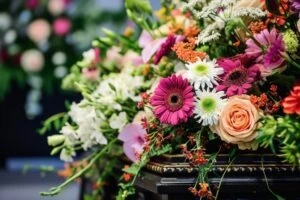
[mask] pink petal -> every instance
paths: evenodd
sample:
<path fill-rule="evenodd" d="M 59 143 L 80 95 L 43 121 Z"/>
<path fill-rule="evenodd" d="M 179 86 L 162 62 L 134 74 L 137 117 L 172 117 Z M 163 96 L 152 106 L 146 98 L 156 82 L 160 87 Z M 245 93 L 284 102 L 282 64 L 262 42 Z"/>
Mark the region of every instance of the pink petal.
<path fill-rule="evenodd" d="M 164 112 L 160 118 L 160 121 L 163 123 L 168 123 L 168 120 L 170 113 L 168 110 Z"/>
<path fill-rule="evenodd" d="M 173 114 L 172 112 L 169 118 L 170 120 L 169 119 L 170 124 L 175 125 L 177 125 L 179 120 L 178 117 L 177 112 L 174 112 Z"/>
<path fill-rule="evenodd" d="M 131 123 L 131 124 L 126 125 L 120 133 L 119 132 L 118 139 L 124 142 L 131 140 L 133 140 L 138 137 L 143 136 L 146 134 L 145 128 L 144 130 L 141 125 Z"/>
<path fill-rule="evenodd" d="M 158 115 L 160 115 L 167 110 L 166 107 L 162 106 L 158 106 L 155 110 L 155 114 Z"/>
<path fill-rule="evenodd" d="M 224 85 L 218 85 L 217 87 L 216 85 L 216 90 L 219 91 L 224 91 L 227 87 Z"/>
<path fill-rule="evenodd" d="M 148 32 L 144 30 L 141 34 L 138 43 L 139 41 L 139 46 L 143 48 L 149 45 L 153 42 L 152 36 Z"/>

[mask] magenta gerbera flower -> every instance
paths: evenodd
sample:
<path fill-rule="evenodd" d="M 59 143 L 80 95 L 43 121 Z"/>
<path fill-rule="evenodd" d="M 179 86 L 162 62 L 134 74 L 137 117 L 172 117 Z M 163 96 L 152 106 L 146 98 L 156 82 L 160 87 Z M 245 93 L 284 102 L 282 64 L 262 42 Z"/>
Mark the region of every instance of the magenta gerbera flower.
<path fill-rule="evenodd" d="M 192 116 L 194 107 L 194 93 L 193 88 L 190 84 L 187 79 L 185 79 L 180 76 L 173 75 L 173 76 L 161 79 L 161 80 L 158 86 L 155 90 L 151 100 L 151 104 L 154 108 L 156 117 L 160 120 L 161 123 L 171 124 L 172 125 L 176 125 L 182 122 L 187 122 L 188 117 Z"/>
<path fill-rule="evenodd" d="M 239 95 L 247 93 L 248 90 L 252 87 L 252 83 L 254 83 L 258 78 L 260 73 L 259 72 L 259 65 L 257 64 L 252 64 L 250 60 L 252 58 L 245 55 L 239 55 L 232 58 L 230 58 L 222 59 L 218 60 L 218 64 L 224 69 L 224 73 L 220 78 L 221 82 L 220 80 L 218 87 L 217 85 L 217 91 L 225 91 L 226 95 L 229 97 L 235 95 Z"/>
<path fill-rule="evenodd" d="M 271 29 L 270 33 L 268 29 L 264 29 L 264 30 L 254 36 L 256 40 L 256 42 L 252 39 L 247 40 L 246 45 L 247 43 L 247 48 L 245 51 L 247 55 L 256 57 L 255 58 L 257 63 L 263 64 L 264 68 L 261 69 L 264 76 L 268 76 L 272 74 L 277 71 L 281 71 L 285 69 L 285 64 L 284 66 L 285 59 L 281 56 L 282 52 L 284 52 L 284 42 L 281 34 L 275 29 Z M 259 45 L 257 43 L 258 41 Z"/>
<path fill-rule="evenodd" d="M 163 42 L 159 49 L 156 53 L 154 57 L 154 61 L 153 59 L 154 64 L 158 64 L 162 57 L 168 55 L 170 53 L 171 49 L 175 43 L 176 41 L 176 37 L 172 34 L 168 36 L 164 43 Z"/>

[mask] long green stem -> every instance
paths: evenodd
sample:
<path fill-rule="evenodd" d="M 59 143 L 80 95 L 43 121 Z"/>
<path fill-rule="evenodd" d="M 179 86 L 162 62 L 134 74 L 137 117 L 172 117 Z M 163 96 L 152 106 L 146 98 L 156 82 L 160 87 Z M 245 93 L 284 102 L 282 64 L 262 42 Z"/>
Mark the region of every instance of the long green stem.
<path fill-rule="evenodd" d="M 263 175 L 264 175 L 265 180 L 268 191 L 275 197 L 276 197 L 277 200 L 284 200 L 284 198 L 279 195 L 275 194 L 271 189 L 269 185 L 268 181 L 264 168 L 264 161 L 263 156 L 261 162 L 261 163 Z"/>
<path fill-rule="evenodd" d="M 98 159 L 105 154 L 112 144 L 114 144 L 117 140 L 117 138 L 115 138 L 100 151 L 92 158 L 88 165 L 87 165 L 81 170 L 68 179 L 64 182 L 58 186 L 51 188 L 49 192 L 41 192 L 40 194 L 43 196 L 52 196 L 56 195 L 65 187 L 72 182 L 80 177 L 93 166 Z"/>
<path fill-rule="evenodd" d="M 300 69 L 300 64 L 296 63 L 288 54 L 284 53 L 281 55 L 292 65 Z"/>
<path fill-rule="evenodd" d="M 234 161 L 235 159 L 234 157 L 232 160 L 228 165 L 222 175 L 220 179 L 218 189 L 216 193 L 215 198 L 217 200 L 219 193 L 222 183 L 223 180 L 227 171 Z"/>

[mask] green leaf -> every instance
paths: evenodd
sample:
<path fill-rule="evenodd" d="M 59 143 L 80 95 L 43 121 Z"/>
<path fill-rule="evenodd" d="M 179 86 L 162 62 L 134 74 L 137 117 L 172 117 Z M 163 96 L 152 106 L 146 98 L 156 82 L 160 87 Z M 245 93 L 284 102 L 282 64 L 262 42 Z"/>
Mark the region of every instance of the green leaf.
<path fill-rule="evenodd" d="M 236 154 L 238 149 L 236 148 L 238 147 L 234 147 L 229 153 L 229 156 L 231 159 L 234 158 Z"/>
<path fill-rule="evenodd" d="M 147 0 L 125 0 L 125 5 L 126 9 L 127 9 L 141 13 L 146 13 L 151 14 L 152 12 L 152 7 L 149 1 Z"/>
<path fill-rule="evenodd" d="M 109 83 L 108 82 L 109 87 L 115 92 L 117 91 L 115 86 L 113 84 Z"/>
<path fill-rule="evenodd" d="M 163 148 L 157 149 L 153 149 L 150 154 L 150 157 L 157 156 L 167 153 L 172 151 L 172 146 L 171 144 L 167 144 L 163 146 L 161 147 Z"/>
<path fill-rule="evenodd" d="M 216 139 L 217 137 L 215 136 L 217 135 L 211 132 L 208 133 L 208 138 L 210 141 Z"/>
<path fill-rule="evenodd" d="M 94 200 L 93 196 L 86 194 L 85 193 L 83 199 L 86 200 Z"/>
<path fill-rule="evenodd" d="M 138 165 L 134 163 L 135 164 L 133 164 L 128 168 L 124 168 L 123 171 L 130 174 L 135 175 L 137 175 L 139 171 L 139 165 Z"/>

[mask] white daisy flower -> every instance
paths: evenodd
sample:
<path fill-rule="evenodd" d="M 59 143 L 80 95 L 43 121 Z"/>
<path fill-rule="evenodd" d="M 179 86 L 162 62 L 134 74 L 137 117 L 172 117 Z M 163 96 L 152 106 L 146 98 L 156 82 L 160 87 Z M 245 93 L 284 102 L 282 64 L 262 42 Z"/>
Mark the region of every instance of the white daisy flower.
<path fill-rule="evenodd" d="M 226 97 L 225 93 L 222 91 L 217 92 L 214 88 L 212 91 L 203 91 L 197 90 L 196 93 L 197 98 L 194 112 L 196 116 L 194 117 L 199 119 L 198 123 L 202 123 L 203 126 L 210 125 L 214 125 L 218 123 L 219 117 L 220 114 L 227 101 L 228 100 L 223 97 Z"/>
<path fill-rule="evenodd" d="M 193 83 L 194 83 L 194 87 L 197 89 L 205 89 L 206 85 L 208 88 L 212 88 L 219 83 L 217 83 L 218 76 L 224 73 L 224 72 L 223 68 L 218 67 L 216 60 L 209 61 L 207 58 L 203 59 L 204 60 L 199 59 L 199 60 L 193 63 L 185 64 L 188 69 L 188 70 L 185 76 L 188 79 Z"/>

